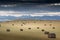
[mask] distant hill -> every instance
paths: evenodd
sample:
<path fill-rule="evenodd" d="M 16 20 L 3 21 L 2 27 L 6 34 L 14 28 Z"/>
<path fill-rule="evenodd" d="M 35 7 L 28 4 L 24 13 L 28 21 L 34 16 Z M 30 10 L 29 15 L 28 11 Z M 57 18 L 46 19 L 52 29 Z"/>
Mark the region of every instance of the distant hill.
<path fill-rule="evenodd" d="M 39 16 L 33 16 L 35 17 L 29 16 L 23 16 L 19 17 L 9 16 L 1 16 L 0 19 L 0 21 L 4 21 L 13 20 L 19 19 L 24 20 L 31 20 L 29 19 L 34 20 L 60 20 L 60 16 L 41 16 L 43 17 Z"/>

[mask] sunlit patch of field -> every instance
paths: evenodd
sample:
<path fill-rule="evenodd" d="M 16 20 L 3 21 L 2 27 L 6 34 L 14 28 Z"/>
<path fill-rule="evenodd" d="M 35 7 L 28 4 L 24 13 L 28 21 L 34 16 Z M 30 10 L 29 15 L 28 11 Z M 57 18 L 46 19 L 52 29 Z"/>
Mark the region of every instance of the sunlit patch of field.
<path fill-rule="evenodd" d="M 0 40 L 60 40 L 60 30 L 59 32 L 60 28 L 60 21 L 56 20 L 58 21 L 54 20 L 56 21 L 51 20 L 53 21 L 47 20 L 43 21 L 45 20 L 14 20 L 16 21 L 12 21 L 2 22 L 0 24 Z M 56 34 L 56 38 L 48 38 L 48 35 L 44 34 L 46 31 L 50 33 L 55 33 Z M 44 32 L 42 32 L 42 29 L 44 29 Z M 8 30 L 7 31 L 7 29 L 8 29 Z M 23 30 L 20 30 L 21 29 Z"/>
<path fill-rule="evenodd" d="M 55 38 L 57 39 L 52 39 L 46 38 L 48 39 L 44 38 L 34 38 L 30 37 L 18 36 L 6 35 L 0 34 L 0 40 L 60 40 L 60 39 Z"/>

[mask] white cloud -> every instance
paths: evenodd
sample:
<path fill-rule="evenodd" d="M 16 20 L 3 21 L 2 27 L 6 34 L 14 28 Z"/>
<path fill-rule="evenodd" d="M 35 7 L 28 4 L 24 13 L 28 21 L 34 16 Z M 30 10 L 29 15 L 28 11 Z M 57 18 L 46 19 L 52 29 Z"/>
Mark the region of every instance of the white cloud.
<path fill-rule="evenodd" d="M 53 4 L 49 4 L 52 5 L 60 5 L 60 3 L 55 3 Z"/>
<path fill-rule="evenodd" d="M 24 12 L 12 11 L 0 11 L 0 16 L 13 16 L 17 17 L 25 15 L 28 16 L 28 15 L 33 16 L 60 16 L 60 12 L 51 12 L 39 13 L 30 13 L 32 14 L 27 13 L 29 14 L 25 13 L 24 15 Z"/>
<path fill-rule="evenodd" d="M 15 4 L 5 4 L 7 5 L 4 4 L 2 5 L 0 5 L 2 7 L 14 7 L 18 5 Z"/>
<path fill-rule="evenodd" d="M 60 16 L 60 12 L 50 12 L 46 13 L 36 13 L 30 15 L 32 16 Z"/>

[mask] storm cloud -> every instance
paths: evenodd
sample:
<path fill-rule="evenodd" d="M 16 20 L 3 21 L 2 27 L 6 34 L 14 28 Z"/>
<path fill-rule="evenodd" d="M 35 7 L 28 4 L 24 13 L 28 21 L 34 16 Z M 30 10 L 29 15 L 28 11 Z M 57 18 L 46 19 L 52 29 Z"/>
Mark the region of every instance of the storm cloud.
<path fill-rule="evenodd" d="M 33 5 L 28 4 L 30 5 L 26 4 L 20 4 L 16 5 L 18 4 L 10 5 L 0 5 L 0 21 L 15 20 L 16 19 L 40 19 L 38 20 L 42 19 L 46 20 L 44 19 L 48 20 L 49 18 L 49 20 L 53 19 L 57 20 L 55 19 L 59 19 L 60 21 L 60 2 L 59 4 L 55 3 L 56 4 L 50 4 L 38 5 L 37 4 L 35 5 L 31 4 Z"/>

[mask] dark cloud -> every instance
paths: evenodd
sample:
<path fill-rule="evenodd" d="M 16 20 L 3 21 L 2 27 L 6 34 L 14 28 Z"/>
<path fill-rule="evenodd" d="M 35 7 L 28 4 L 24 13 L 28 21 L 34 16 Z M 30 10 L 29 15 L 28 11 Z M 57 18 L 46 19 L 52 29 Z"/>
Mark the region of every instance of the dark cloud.
<path fill-rule="evenodd" d="M 4 7 L 7 5 L 3 6 L 0 6 L 0 11 L 16 11 L 23 12 L 24 14 L 27 13 L 25 14 L 35 13 L 48 12 L 60 12 L 60 4 L 58 5 L 49 5 L 51 4 L 47 5 L 25 5 L 21 4 L 23 5 L 19 4 L 19 6 L 17 3 L 17 5 L 13 7 L 8 7 L 10 6 Z"/>
<path fill-rule="evenodd" d="M 0 0 L 0 3 L 59 3 L 60 1 L 60 0 Z"/>

